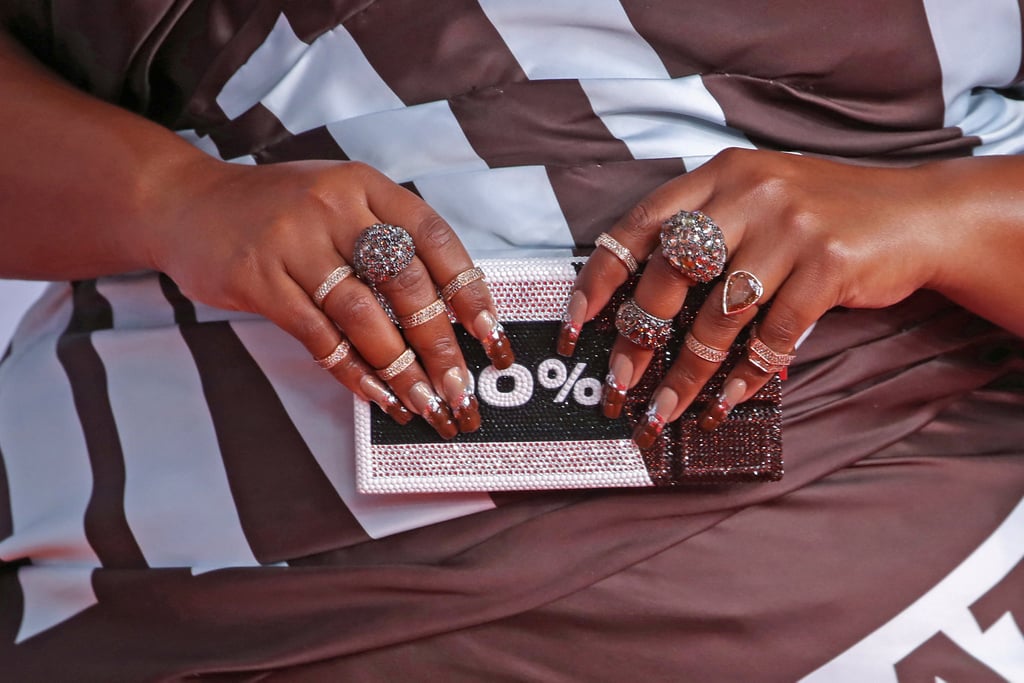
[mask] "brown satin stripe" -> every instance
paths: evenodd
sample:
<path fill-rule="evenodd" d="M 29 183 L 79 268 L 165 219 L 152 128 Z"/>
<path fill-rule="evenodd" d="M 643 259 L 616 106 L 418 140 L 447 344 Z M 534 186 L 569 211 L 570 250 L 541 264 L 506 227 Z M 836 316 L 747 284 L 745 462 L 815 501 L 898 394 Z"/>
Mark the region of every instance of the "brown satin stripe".
<path fill-rule="evenodd" d="M 10 491 L 3 451 L 0 447 L 0 541 L 12 535 L 14 530 L 12 512 L 10 501 Z"/>
<path fill-rule="evenodd" d="M 970 607 L 981 631 L 986 631 L 1008 612 L 1014 615 L 1017 624 L 1024 622 L 1024 561 L 1021 561 L 1009 572 L 999 584 Z"/>
<path fill-rule="evenodd" d="M 292 135 L 281 123 L 274 114 L 263 105 L 258 103 L 237 118 L 209 131 L 211 138 L 215 143 L 222 158 L 231 159 L 241 156 L 255 154 L 264 148 L 285 141 Z"/>
<path fill-rule="evenodd" d="M 743 130 L 764 146 L 859 156 L 908 153 L 915 145 L 938 145 L 957 132 L 942 130 L 944 111 L 941 71 L 922 3 L 876 1 L 817 4 L 811 12 L 803 0 L 784 0 L 770 3 L 738 0 L 702 4 L 699 21 L 691 21 L 689 5 L 668 0 L 622 2 L 637 31 L 651 44 L 673 77 L 702 74 L 709 90 L 721 104 L 728 123 Z M 932 154 L 948 156 L 959 154 L 968 146 L 936 149 Z"/>
<path fill-rule="evenodd" d="M 589 166 L 548 166 L 547 172 L 558 201 L 568 223 L 577 246 L 592 246 L 598 234 L 611 228 L 613 223 L 652 190 L 667 181 L 685 173 L 685 167 L 680 159 L 661 159 L 615 162 Z M 607 188 L 616 188 L 610 193 Z"/>
<path fill-rule="evenodd" d="M 324 125 L 293 136 L 287 137 L 259 151 L 255 154 L 258 163 L 273 163 L 309 159 L 325 159 L 341 161 L 349 160 L 347 156 Z"/>
<path fill-rule="evenodd" d="M 72 282 L 74 310 L 68 326 L 57 342 L 57 356 L 67 375 L 76 409 L 80 419 L 93 475 L 93 490 L 85 512 L 84 527 L 87 540 L 104 567 L 147 567 L 146 561 L 127 521 L 124 510 L 125 468 L 122 448 L 108 393 L 107 379 L 102 360 L 92 344 L 91 332 L 112 328 L 113 314 L 108 302 L 97 290 L 95 280 Z"/>
<path fill-rule="evenodd" d="M 227 322 L 182 325 L 181 332 L 196 362 L 243 531 L 257 559 L 264 563 L 271 563 L 368 540 L 367 536 L 323 472 L 284 409 L 272 386 Z"/>
<path fill-rule="evenodd" d="M 881 157 L 898 161 L 903 158 L 919 161 L 968 155 L 977 142 L 976 138 L 965 138 L 959 129 L 924 126 L 918 129 L 907 129 L 899 122 L 903 115 L 913 116 L 912 107 L 924 104 L 931 110 L 941 103 L 941 90 L 936 91 L 940 101 L 930 103 L 912 102 L 894 103 L 889 112 L 877 111 L 884 116 L 875 128 L 865 122 L 859 113 L 838 107 L 826 97 L 812 96 L 794 91 L 783 84 L 767 80 L 727 75 L 704 76 L 705 85 L 722 107 L 729 125 L 744 131 L 752 142 L 762 147 L 786 150 L 797 149 L 803 151 L 850 157 Z"/>
<path fill-rule="evenodd" d="M 939 633 L 895 665 L 898 683 L 919 683 L 935 681 L 968 681 L 972 683 L 1008 683 L 1005 679 L 968 653 L 943 633 Z"/>
<path fill-rule="evenodd" d="M 50 5 L 51 28 L 54 39 L 54 59 L 61 67 L 61 71 L 75 82 L 101 98 L 121 103 L 132 109 L 140 109 L 139 92 L 133 86 L 145 81 L 145 70 L 149 65 L 153 50 L 160 45 L 167 32 L 189 4 L 172 0 L 159 0 L 143 3 L 123 3 L 105 0 L 87 3 L 61 0 L 54 0 Z M 107 39 L 96 39 L 97 36 L 111 36 Z"/>
<path fill-rule="evenodd" d="M 439 100 L 504 83 L 526 81 L 526 75 L 475 0 L 447 0 L 442 11 L 425 11 L 420 0 L 391 0 L 377 3 L 344 23 L 375 70 L 396 94 L 408 105 Z M 402 35 L 400 46 L 396 44 L 395 35 Z"/>
<path fill-rule="evenodd" d="M 175 283 L 165 273 L 159 273 L 159 279 L 160 287 L 165 298 L 171 306 L 174 314 L 175 323 L 179 325 L 193 324 L 197 323 L 195 307 L 191 300 L 185 297 Z"/>
<path fill-rule="evenodd" d="M 594 113 L 586 96 L 578 82 L 573 80 L 553 80 L 511 84 L 501 87 L 489 88 L 453 98 L 450 104 L 469 141 L 477 153 L 492 167 L 531 165 L 574 165 L 587 160 L 603 163 L 633 159 L 625 143 L 612 136 L 605 125 Z"/>
<path fill-rule="evenodd" d="M 174 45 L 168 44 L 155 63 L 161 78 L 175 83 L 187 103 L 186 108 L 177 115 L 170 111 L 163 113 L 167 119 L 175 121 L 175 127 L 203 129 L 226 122 L 226 118 L 216 102 L 216 98 L 228 81 L 266 39 L 280 15 L 281 0 L 255 2 L 234 0 L 206 0 L 199 2 L 187 15 L 189 22 L 182 26 Z"/>
<path fill-rule="evenodd" d="M 0 662 L 4 662 L 5 675 L 12 672 L 18 672 L 16 678 L 23 680 L 34 680 L 31 676 L 21 674 L 21 670 L 12 668 L 14 663 L 10 656 L 23 617 L 24 605 L 24 597 L 17 576 L 17 566 L 13 565 L 7 566 L 0 562 L 0 624 Z M 60 657 L 48 657 L 52 660 Z"/>

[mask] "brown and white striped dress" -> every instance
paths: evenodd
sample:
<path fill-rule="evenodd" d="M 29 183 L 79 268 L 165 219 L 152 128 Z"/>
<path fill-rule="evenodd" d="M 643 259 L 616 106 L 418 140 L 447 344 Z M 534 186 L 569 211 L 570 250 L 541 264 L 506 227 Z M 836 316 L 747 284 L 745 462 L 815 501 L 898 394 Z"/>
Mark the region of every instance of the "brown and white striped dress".
<path fill-rule="evenodd" d="M 1024 343 L 927 292 L 881 311 L 835 311 L 826 316 L 802 348 L 784 392 L 786 478 L 775 484 L 684 491 L 370 496 L 355 492 L 351 399 L 290 337 L 260 317 L 212 309 L 189 300 L 161 273 L 138 273 L 51 286 L 21 324 L 0 366 L 0 679 L 15 681 L 166 681 L 205 673 L 215 680 L 829 681 L 1024 681 Z M 652 187 L 693 169 L 726 147 L 781 149 L 884 164 L 1024 151 L 1024 106 L 1013 86 L 1022 80 L 1022 8 L 1018 0 L 775 0 L 380 0 L 297 2 L 277 0 L 13 1 L 0 10 L 39 57 L 82 88 L 161 122 L 217 157 L 249 165 L 312 158 L 364 160 L 416 192 L 446 218 L 475 255 L 558 253 L 586 246 Z"/>

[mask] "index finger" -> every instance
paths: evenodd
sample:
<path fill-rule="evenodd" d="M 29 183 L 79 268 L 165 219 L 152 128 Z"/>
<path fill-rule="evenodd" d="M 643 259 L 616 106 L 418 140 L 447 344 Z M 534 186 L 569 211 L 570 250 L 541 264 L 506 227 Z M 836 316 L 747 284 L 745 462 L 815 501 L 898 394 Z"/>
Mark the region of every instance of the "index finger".
<path fill-rule="evenodd" d="M 658 247 L 660 227 L 665 221 L 682 208 L 702 206 L 711 191 L 711 173 L 701 168 L 662 184 L 638 203 L 607 232 L 598 237 L 596 248 L 578 275 L 567 305 L 557 347 L 558 353 L 565 356 L 572 355 L 582 327 L 607 305 L 616 291 L 635 272 L 629 257 L 637 264 L 643 264 Z"/>

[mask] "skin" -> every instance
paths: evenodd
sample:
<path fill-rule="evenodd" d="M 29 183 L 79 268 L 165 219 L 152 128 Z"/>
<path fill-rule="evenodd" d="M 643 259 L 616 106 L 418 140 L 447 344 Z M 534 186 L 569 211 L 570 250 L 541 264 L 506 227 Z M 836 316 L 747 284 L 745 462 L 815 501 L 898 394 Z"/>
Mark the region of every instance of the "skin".
<path fill-rule="evenodd" d="M 0 251 L 0 277 L 70 281 L 149 268 L 167 273 L 188 297 L 222 309 L 251 311 L 265 316 L 300 341 L 315 359 L 329 355 L 341 341 L 340 328 L 356 350 L 330 371 L 336 379 L 357 394 L 370 399 L 360 381 L 374 369 L 386 368 L 409 345 L 420 359 L 388 383 L 408 410 L 424 415 L 429 397 L 439 393 L 449 404 L 458 404 L 458 383 L 450 378 L 469 374 L 451 325 L 443 315 L 411 329 L 398 330 L 360 279 L 348 277 L 326 297 L 321 311 L 310 297 L 333 269 L 351 261 L 358 233 L 375 222 L 403 225 L 414 238 L 417 255 L 410 267 L 379 287 L 399 317 L 418 311 L 437 298 L 437 289 L 474 264 L 451 228 L 418 197 L 364 164 L 313 161 L 253 167 L 224 163 L 201 152 L 163 127 L 74 90 L 37 63 L 10 38 L 0 33 L 0 83 L 4 83 L 5 103 L 0 109 L 0 130 L 7 131 L 0 169 L 0 225 L 4 225 L 4 249 Z M 478 281 L 463 287 L 450 302 L 459 320 L 482 339 L 480 313 L 495 310 L 485 283 Z M 457 434 L 448 406 L 433 403 L 431 423 L 445 438 Z M 472 426 L 480 421 L 466 418 L 459 423 Z"/>
<path fill-rule="evenodd" d="M 380 287 L 399 316 L 415 312 L 436 298 L 435 289 L 473 265 L 451 228 L 420 199 L 363 164 L 314 161 L 256 167 L 226 164 L 199 151 L 160 126 L 76 91 L 42 67 L 0 32 L 0 83 L 4 83 L 5 103 L 0 109 L 0 131 L 7 131 L 0 167 L 0 215 L 5 247 L 0 253 L 0 277 L 68 280 L 146 269 L 165 271 L 189 297 L 220 308 L 251 311 L 267 317 L 300 341 L 315 359 L 328 355 L 346 333 L 357 351 L 330 371 L 340 382 L 365 399 L 360 380 L 390 363 L 409 344 L 420 359 L 389 384 L 408 409 L 422 414 L 422 387 L 445 395 L 445 373 L 466 370 L 451 327 L 443 316 L 411 330 L 394 328 L 362 282 L 349 277 L 317 309 L 309 296 L 336 266 L 351 261 L 355 239 L 365 226 L 381 221 L 404 226 L 416 241 L 417 259 L 402 275 Z M 651 314 L 667 318 L 679 312 L 691 282 L 666 264 L 657 251 L 660 224 L 681 208 L 705 211 L 723 229 L 730 254 L 727 269 L 756 273 L 774 306 L 760 325 L 760 338 L 777 352 L 790 352 L 801 334 L 833 306 L 883 307 L 921 288 L 934 289 L 1016 334 L 1024 336 L 1024 159 L 1010 157 L 952 160 L 901 169 L 855 166 L 821 159 L 761 151 L 727 150 L 700 168 L 657 188 L 609 231 L 641 261 L 651 257 L 635 298 Z M 609 251 L 599 248 L 580 274 L 575 288 L 586 296 L 581 323 L 596 315 L 628 273 Z M 677 419 L 715 370 L 716 365 L 684 351 L 660 387 L 676 394 L 668 420 Z M 717 288 L 695 322 L 692 334 L 711 347 L 725 349 L 757 313 L 757 307 L 728 318 L 721 313 Z M 485 285 L 479 281 L 463 288 L 451 303 L 459 319 L 482 340 L 486 335 L 475 323 L 482 312 L 495 310 Z M 768 379 L 766 373 L 743 361 L 729 377 L 743 383 L 735 402 L 751 397 Z M 651 355 L 620 337 L 611 353 L 631 360 L 630 387 L 641 377 Z M 439 431 L 451 437 L 451 425 L 440 425 Z"/>
<path fill-rule="evenodd" d="M 892 305 L 919 289 L 933 289 L 1016 334 L 1024 336 L 1024 203 L 1024 159 L 1014 157 L 970 158 L 930 163 L 910 168 L 875 168 L 783 153 L 730 149 L 703 166 L 656 189 L 608 232 L 641 260 L 651 257 L 634 295 L 639 305 L 655 316 L 669 319 L 680 311 L 692 281 L 669 265 L 659 252 L 660 225 L 681 208 L 700 210 L 712 217 L 724 232 L 729 258 L 725 273 L 741 269 L 755 274 L 765 286 L 761 302 L 772 301 L 772 306 L 758 326 L 758 335 L 773 351 L 791 353 L 801 335 L 832 307 L 874 308 Z M 759 305 L 729 317 L 721 309 L 723 282 L 716 284 L 690 330 L 703 344 L 725 350 L 758 313 Z M 612 252 L 599 248 L 580 273 L 576 285 L 588 301 L 585 321 L 597 313 L 628 274 Z M 719 366 L 687 351 L 681 354 L 654 395 L 668 388 L 678 397 L 667 421 L 677 420 Z M 737 403 L 750 397 L 771 377 L 745 359 L 725 380 L 738 393 Z M 632 360 L 631 387 L 640 378 L 652 355 L 620 336 L 612 351 L 612 365 L 620 354 Z"/>

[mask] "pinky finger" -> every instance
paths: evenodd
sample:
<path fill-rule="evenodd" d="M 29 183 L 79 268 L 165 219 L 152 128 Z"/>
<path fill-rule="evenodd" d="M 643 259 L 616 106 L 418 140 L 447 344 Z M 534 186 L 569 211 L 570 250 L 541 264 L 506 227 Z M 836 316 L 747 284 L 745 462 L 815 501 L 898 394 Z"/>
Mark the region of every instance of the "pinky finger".
<path fill-rule="evenodd" d="M 398 423 L 404 425 L 409 423 L 415 416 L 404 407 L 402 403 L 385 382 L 380 379 L 369 365 L 360 357 L 347 339 L 342 338 L 333 351 L 325 356 L 313 359 L 320 367 L 329 372 L 339 381 L 361 398 L 374 403 Z"/>

